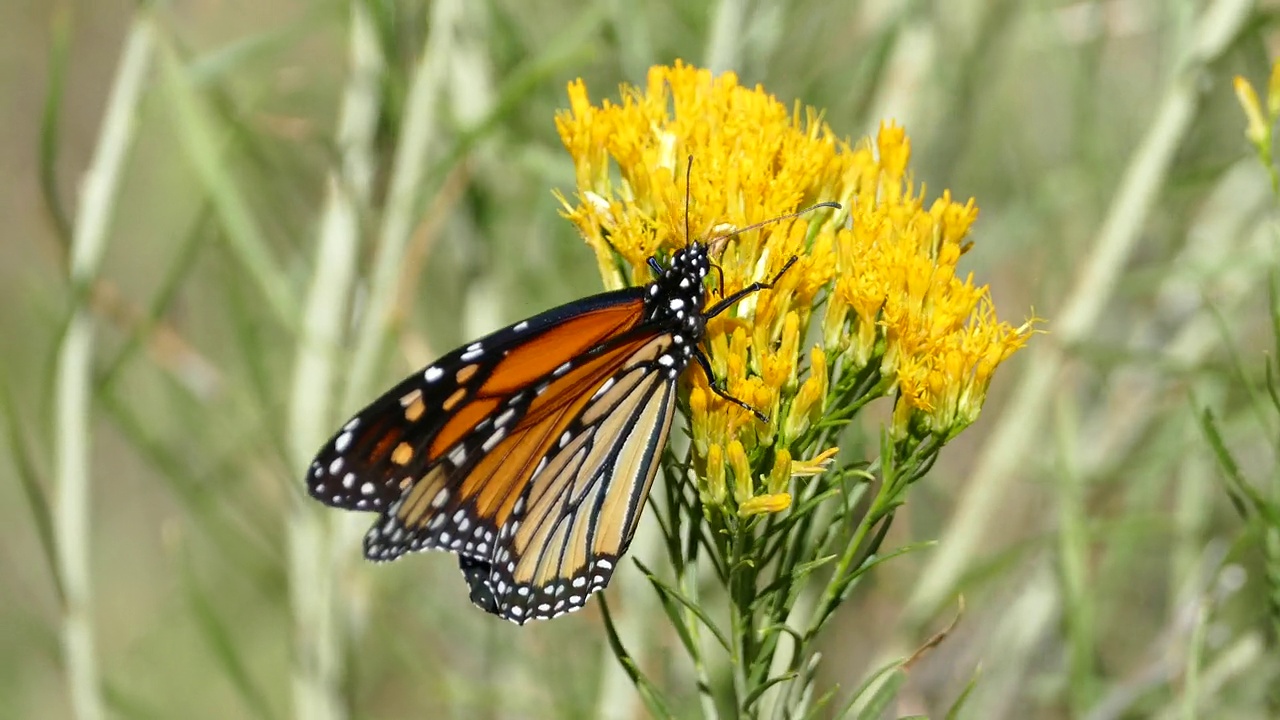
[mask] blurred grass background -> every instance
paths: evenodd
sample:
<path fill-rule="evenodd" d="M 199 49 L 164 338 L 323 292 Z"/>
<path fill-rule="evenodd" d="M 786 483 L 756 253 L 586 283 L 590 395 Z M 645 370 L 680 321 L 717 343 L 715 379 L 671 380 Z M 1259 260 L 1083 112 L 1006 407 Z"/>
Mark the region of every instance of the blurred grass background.
<path fill-rule="evenodd" d="M 1259 398 L 1265 356 L 1274 349 L 1267 286 L 1277 269 L 1276 196 L 1246 141 L 1230 77 L 1241 73 L 1263 88 L 1277 47 L 1277 3 L 1242 0 L 697 1 L 688 3 L 418 2 L 6 2 L 0 7 L 0 328 L 5 430 L 0 446 L 0 717 L 87 717 L 319 717 L 345 706 L 354 717 L 636 718 L 643 710 L 605 648 L 597 609 L 517 630 L 470 607 L 453 558 L 433 553 L 378 568 L 359 561 L 359 533 L 302 501 L 303 469 L 324 435 L 379 388 L 469 337 L 599 289 L 592 256 L 557 212 L 551 189 L 572 190 L 573 170 L 552 126 L 568 80 L 582 76 L 597 101 L 673 58 L 735 71 L 783 99 L 818 106 L 838 133 L 858 139 L 893 118 L 913 137 L 915 179 L 977 201 L 983 211 L 966 264 L 1015 324 L 1034 308 L 1048 331 L 998 375 L 982 420 L 949 447 L 892 529 L 896 544 L 940 537 L 940 546 L 882 567 L 826 636 L 825 682 L 846 694 L 885 659 L 910 654 L 965 606 L 958 628 L 913 665 L 891 715 L 942 714 L 977 676 L 963 718 L 1278 717 L 1280 556 L 1231 506 L 1197 414 L 1210 407 L 1240 468 L 1278 498 L 1274 440 L 1280 420 Z M 671 688 L 693 682 L 668 636 L 643 631 L 632 637 L 649 673 Z M 620 614 L 651 612 L 629 563 L 609 594 Z"/>

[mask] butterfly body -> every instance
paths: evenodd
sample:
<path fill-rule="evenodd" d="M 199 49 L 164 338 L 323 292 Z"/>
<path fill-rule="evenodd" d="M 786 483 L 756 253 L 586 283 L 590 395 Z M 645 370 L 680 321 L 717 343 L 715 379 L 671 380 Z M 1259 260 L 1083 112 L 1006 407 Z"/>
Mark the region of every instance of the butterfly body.
<path fill-rule="evenodd" d="M 406 552 L 439 549 L 456 553 L 475 605 L 516 623 L 553 617 L 582 607 L 589 595 L 605 587 L 634 533 L 671 427 L 678 379 L 693 358 L 708 367 L 699 347 L 707 319 L 727 303 L 706 310 L 705 279 L 711 268 L 706 244 L 694 242 L 674 254 L 667 268 L 651 259 L 656 275 L 651 284 L 597 295 L 544 312 L 461 347 L 398 384 L 351 419 L 319 452 L 307 476 L 311 496 L 334 508 L 381 513 L 364 538 L 365 556 L 374 561 L 392 561 Z"/>

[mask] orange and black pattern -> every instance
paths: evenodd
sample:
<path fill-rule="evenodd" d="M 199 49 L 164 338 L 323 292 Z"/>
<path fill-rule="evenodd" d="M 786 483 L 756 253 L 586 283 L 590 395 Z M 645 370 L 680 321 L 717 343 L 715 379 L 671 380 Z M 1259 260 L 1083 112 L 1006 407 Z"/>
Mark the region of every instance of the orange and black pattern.
<path fill-rule="evenodd" d="M 350 420 L 319 452 L 308 473 L 309 494 L 329 506 L 381 514 L 363 541 L 368 559 L 391 561 L 407 552 L 437 549 L 456 552 L 473 601 L 487 611 L 517 623 L 553 617 L 582 607 L 589 595 L 605 587 L 634 534 L 670 430 L 678 377 L 694 358 L 706 369 L 708 363 L 699 348 L 707 319 L 748 293 L 768 286 L 759 283 L 707 309 L 704 281 L 710 269 L 706 244 L 694 243 L 675 253 L 668 268 L 651 259 L 657 277 L 650 285 L 607 293 L 565 305 L 513 325 L 456 350 L 400 383 Z"/>

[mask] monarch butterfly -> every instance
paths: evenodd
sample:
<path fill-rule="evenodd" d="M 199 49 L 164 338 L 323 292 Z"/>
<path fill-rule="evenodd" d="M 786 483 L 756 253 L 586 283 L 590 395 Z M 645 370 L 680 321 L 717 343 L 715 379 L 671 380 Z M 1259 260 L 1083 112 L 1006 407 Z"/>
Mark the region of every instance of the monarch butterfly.
<path fill-rule="evenodd" d="M 700 346 L 707 321 L 750 294 L 771 287 L 797 258 L 768 282 L 755 282 L 708 307 L 705 281 L 711 269 L 710 252 L 736 234 L 837 203 L 824 203 L 703 242 L 693 241 L 674 253 L 667 267 L 651 256 L 652 282 L 575 301 L 511 325 L 453 351 L 399 383 L 347 422 L 324 446 L 311 464 L 307 479 L 309 494 L 329 507 L 381 513 L 364 538 L 364 556 L 373 561 L 391 561 L 410 551 L 437 549 L 456 553 L 474 604 L 516 624 L 555 617 L 582 607 L 590 595 L 605 588 L 634 534 L 671 427 L 678 377 L 693 359 L 705 370 L 712 391 L 760 416 L 720 387 Z"/>

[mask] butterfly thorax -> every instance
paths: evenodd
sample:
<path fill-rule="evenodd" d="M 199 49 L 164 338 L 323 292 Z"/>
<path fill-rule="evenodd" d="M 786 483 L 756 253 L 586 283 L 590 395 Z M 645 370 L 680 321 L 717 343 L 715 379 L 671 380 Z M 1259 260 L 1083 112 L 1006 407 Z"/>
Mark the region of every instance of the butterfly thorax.
<path fill-rule="evenodd" d="M 667 368 L 671 377 L 676 377 L 690 361 L 705 332 L 705 318 L 703 308 L 706 298 L 704 281 L 711 267 L 704 244 L 694 242 L 674 254 L 668 267 L 648 286 L 645 296 L 645 316 L 647 321 L 667 329 L 672 333 L 672 349 L 659 359 L 659 363 Z"/>

